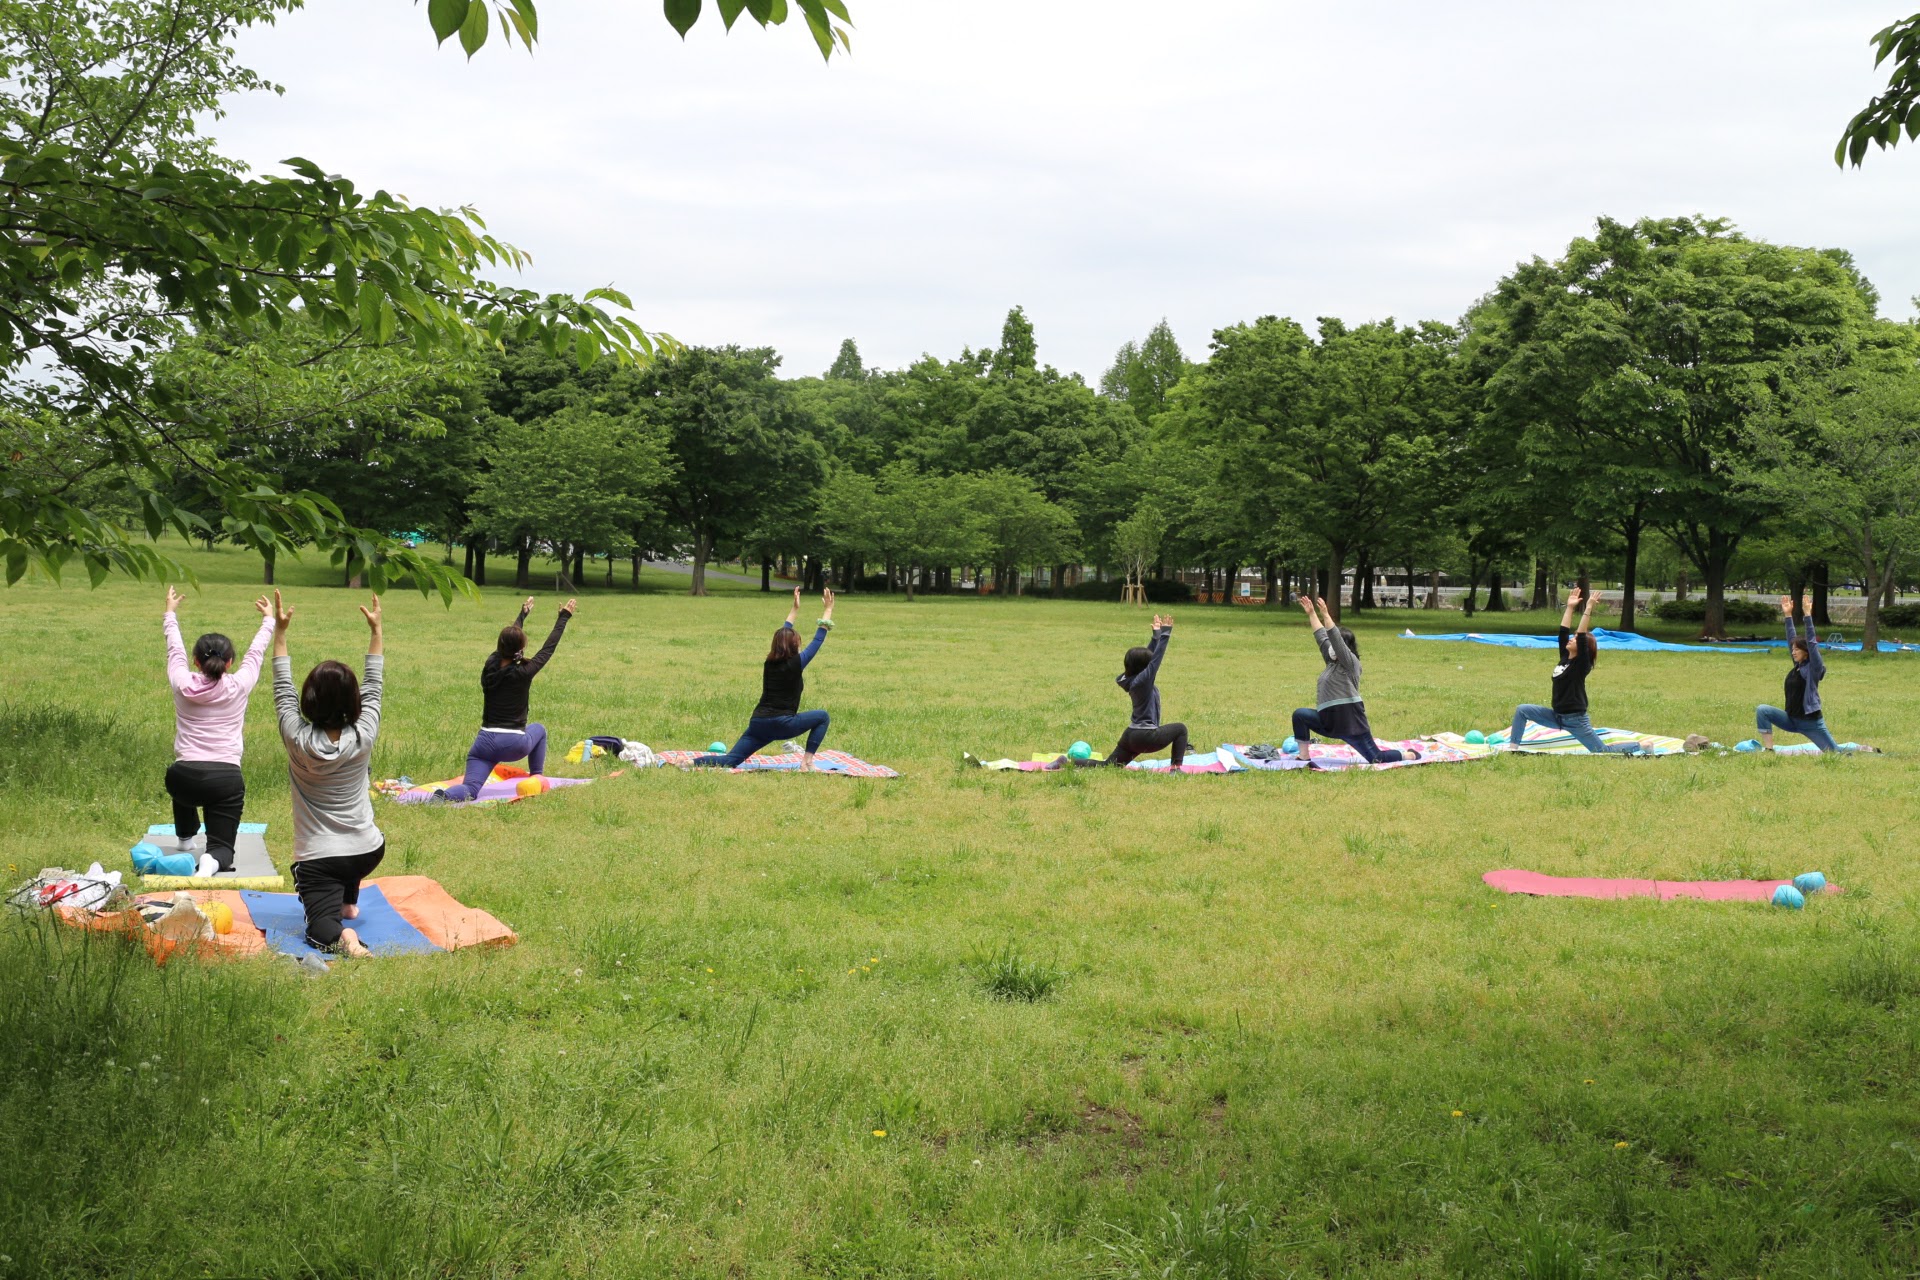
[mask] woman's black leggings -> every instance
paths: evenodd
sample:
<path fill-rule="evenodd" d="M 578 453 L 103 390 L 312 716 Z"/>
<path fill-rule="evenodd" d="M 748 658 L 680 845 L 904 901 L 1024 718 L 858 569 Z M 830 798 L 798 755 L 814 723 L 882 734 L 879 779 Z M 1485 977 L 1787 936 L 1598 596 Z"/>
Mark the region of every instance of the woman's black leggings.
<path fill-rule="evenodd" d="M 1106 762 L 1109 766 L 1123 767 L 1138 756 L 1171 747 L 1171 765 L 1176 768 L 1181 766 L 1189 746 L 1188 730 L 1184 723 L 1175 722 L 1154 728 L 1131 726 L 1123 732 L 1116 747 Z"/>
<path fill-rule="evenodd" d="M 225 762 L 197 761 L 174 761 L 165 772 L 165 787 L 172 800 L 176 838 L 184 842 L 201 831 L 201 811 L 205 811 L 206 849 L 223 873 L 234 869 L 235 845 L 245 798 L 245 784 L 240 766 Z"/>

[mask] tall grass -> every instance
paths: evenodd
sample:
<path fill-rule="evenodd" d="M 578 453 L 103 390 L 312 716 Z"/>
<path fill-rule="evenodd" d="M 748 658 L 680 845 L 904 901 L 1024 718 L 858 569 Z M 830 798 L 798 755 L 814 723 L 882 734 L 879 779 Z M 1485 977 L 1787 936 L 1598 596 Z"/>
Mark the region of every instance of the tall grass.
<path fill-rule="evenodd" d="M 1094 771 L 1011 778 L 959 767 L 958 751 L 1017 754 L 1117 733 L 1127 706 L 1111 679 L 1145 617 L 1117 605 L 853 598 L 808 678 L 809 702 L 833 711 L 832 744 L 904 770 L 893 782 L 574 769 L 603 781 L 494 811 L 380 808 L 391 868 L 429 875 L 521 931 L 518 947 L 348 965 L 315 979 L 278 960 L 155 967 L 141 948 L 30 916 L 0 919 L 0 1276 L 659 1276 L 1900 1275 L 1920 1268 L 1912 841 L 1920 816 L 1920 684 L 1912 658 L 1833 656 L 1826 691 L 1836 731 L 1899 753 L 1834 763 L 1715 755 L 1645 762 L 1527 757 L 1363 775 L 1158 778 Z M 6 594 L 0 646 L 64 661 L 13 665 L 0 723 L 0 858 L 16 881 L 49 864 L 126 866 L 131 838 L 168 814 L 160 783 L 171 739 L 155 590 L 115 583 L 91 593 L 29 585 Z M 670 747 L 732 737 L 757 693 L 756 664 L 785 604 L 727 584 L 711 600 L 591 590 L 533 701 L 557 744 L 607 731 Z M 1319 665 L 1297 619 L 1248 608 L 1179 608 L 1161 692 L 1197 742 L 1275 740 Z M 479 608 L 389 599 L 389 704 L 375 771 L 430 779 L 454 773 L 478 719 L 477 666 L 519 595 L 493 589 Z M 1538 654 L 1393 640 L 1404 614 L 1360 620 L 1372 720 L 1391 736 L 1497 725 L 1548 682 Z M 1597 720 L 1655 731 L 1743 737 L 1755 702 L 1777 700 L 1782 664 L 1765 656 L 1606 656 L 1591 683 Z M 1479 875 L 1506 865 L 1577 875 L 1787 875 L 1818 868 L 1844 888 L 1795 914 L 1740 904 L 1532 900 L 1491 895 Z M 365 631 L 329 573 L 293 565 L 295 667 L 358 653 Z M 248 720 L 248 812 L 283 859 L 291 820 L 283 763 L 261 690 Z M 237 555 L 192 553 L 205 587 L 188 605 L 185 629 L 243 629 L 258 569 Z"/>

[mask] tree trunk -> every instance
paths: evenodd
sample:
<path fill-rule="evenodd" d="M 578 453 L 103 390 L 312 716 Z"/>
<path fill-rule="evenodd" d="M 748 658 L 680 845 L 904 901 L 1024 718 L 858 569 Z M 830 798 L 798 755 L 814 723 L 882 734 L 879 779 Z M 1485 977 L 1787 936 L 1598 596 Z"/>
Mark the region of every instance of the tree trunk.
<path fill-rule="evenodd" d="M 909 566 L 904 576 L 906 601 L 910 603 L 914 600 L 915 586 L 915 575 L 913 567 Z"/>
<path fill-rule="evenodd" d="M 1507 612 L 1509 608 L 1504 592 L 1502 579 L 1497 564 L 1489 564 L 1489 593 L 1485 608 L 1486 612 Z"/>
<path fill-rule="evenodd" d="M 1720 531 L 1715 530 L 1708 533 L 1704 563 L 1700 564 L 1705 580 L 1705 608 L 1700 639 L 1725 639 L 1725 590 L 1727 573 L 1737 542 Z"/>
<path fill-rule="evenodd" d="M 571 576 L 576 583 L 584 583 L 584 562 L 585 556 L 584 547 L 576 544 L 573 550 L 573 562 Z"/>
<path fill-rule="evenodd" d="M 1279 604 L 1279 594 L 1278 567 L 1274 558 L 1268 557 L 1263 564 L 1263 603 L 1268 606 L 1275 606 Z"/>
<path fill-rule="evenodd" d="M 468 541 L 464 548 L 464 558 L 463 575 L 471 582 L 474 572 L 474 550 L 472 542 Z"/>
<path fill-rule="evenodd" d="M 635 551 L 631 558 L 631 584 L 635 589 L 639 587 L 642 557 L 640 551 Z"/>
<path fill-rule="evenodd" d="M 1812 607 L 1810 615 L 1817 627 L 1831 627 L 1829 565 L 1823 560 L 1810 565 L 1808 570 Z"/>
<path fill-rule="evenodd" d="M 1690 585 L 1688 571 L 1683 564 L 1676 570 L 1675 585 L 1675 601 L 1685 601 L 1689 595 Z"/>
<path fill-rule="evenodd" d="M 1464 617 L 1471 619 L 1475 612 L 1475 597 L 1477 592 L 1478 578 L 1481 567 L 1480 563 L 1470 556 L 1469 563 L 1469 572 L 1464 599 Z"/>
<path fill-rule="evenodd" d="M 804 560 L 805 572 L 805 589 L 810 593 L 820 593 L 824 586 L 824 570 L 822 562 L 815 556 L 809 554 Z"/>
<path fill-rule="evenodd" d="M 1236 564 L 1230 564 L 1223 571 L 1223 587 L 1220 603 L 1228 606 L 1232 605 L 1237 587 L 1237 580 L 1240 566 Z"/>
<path fill-rule="evenodd" d="M 1625 550 L 1623 588 L 1618 629 L 1625 632 L 1636 632 L 1636 593 L 1637 565 L 1640 537 L 1640 527 L 1637 522 L 1629 525 L 1625 531 Z"/>
<path fill-rule="evenodd" d="M 1533 592 L 1529 608 L 1536 610 L 1548 608 L 1547 592 L 1549 575 L 1547 564 L 1542 560 L 1536 560 L 1535 565 Z"/>
<path fill-rule="evenodd" d="M 1325 575 L 1322 587 L 1322 596 L 1327 600 L 1332 620 L 1338 622 L 1341 618 L 1341 602 L 1339 589 L 1347 548 L 1343 545 L 1335 544 L 1330 546 L 1329 556 L 1321 572 Z"/>
<path fill-rule="evenodd" d="M 268 553 L 263 556 L 263 585 L 272 586 L 275 582 L 275 574 L 276 562 L 273 553 Z"/>
<path fill-rule="evenodd" d="M 608 588 L 612 587 L 614 580 L 614 556 L 610 550 L 607 557 L 605 576 L 605 584 Z"/>
<path fill-rule="evenodd" d="M 712 551 L 712 538 L 706 531 L 702 530 L 695 533 L 694 558 L 691 573 L 690 595 L 702 598 L 708 594 L 706 587 L 706 571 L 707 563 Z"/>
<path fill-rule="evenodd" d="M 1052 567 L 1052 576 L 1049 593 L 1051 598 L 1058 599 L 1064 596 L 1066 567 L 1063 563 Z"/>
<path fill-rule="evenodd" d="M 1361 607 L 1376 608 L 1375 580 L 1377 576 L 1377 566 L 1369 559 L 1362 569 L 1357 571 L 1364 582 L 1360 596 Z"/>
<path fill-rule="evenodd" d="M 1428 595 L 1424 607 L 1429 610 L 1439 610 L 1441 606 L 1440 583 L 1441 571 L 1436 568 L 1430 571 Z"/>
<path fill-rule="evenodd" d="M 1350 607 L 1357 611 L 1363 607 L 1363 583 L 1366 576 L 1366 568 L 1363 560 L 1356 563 L 1355 579 L 1351 591 L 1351 598 Z"/>
<path fill-rule="evenodd" d="M 485 586 L 487 573 L 488 540 L 483 538 L 472 544 L 474 555 L 474 570 L 472 579 L 477 586 Z"/>
<path fill-rule="evenodd" d="M 1409 562 L 1406 566 L 1406 579 L 1405 583 L 1406 593 L 1406 607 L 1411 611 L 1415 606 L 1414 583 L 1414 566 Z"/>
<path fill-rule="evenodd" d="M 769 593 L 771 589 L 771 581 L 772 565 L 770 560 L 763 556 L 762 562 L 761 589 L 763 593 Z"/>

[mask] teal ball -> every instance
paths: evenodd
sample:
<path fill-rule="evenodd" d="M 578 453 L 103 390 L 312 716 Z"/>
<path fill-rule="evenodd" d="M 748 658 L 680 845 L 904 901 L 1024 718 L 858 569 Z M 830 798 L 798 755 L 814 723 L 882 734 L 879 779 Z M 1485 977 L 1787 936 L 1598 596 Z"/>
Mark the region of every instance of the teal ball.
<path fill-rule="evenodd" d="M 718 754 L 724 754 L 727 749 L 726 744 L 717 741 L 710 744 L 708 752 Z"/>
<path fill-rule="evenodd" d="M 1477 729 L 1473 729 L 1468 731 L 1464 736 L 1464 741 L 1469 744 L 1476 745 L 1480 745 L 1484 744 L 1486 740 L 1483 732 Z"/>
<path fill-rule="evenodd" d="M 1289 736 L 1284 741 L 1282 745 L 1283 752 L 1290 754 L 1296 754 L 1299 749 L 1299 745 L 1298 741 L 1295 737 Z"/>
<path fill-rule="evenodd" d="M 1782 884 L 1775 889 L 1771 899 L 1773 905 L 1797 910 L 1803 908 L 1805 904 L 1805 898 L 1801 891 L 1790 884 Z"/>
<path fill-rule="evenodd" d="M 1820 892 L 1825 889 L 1827 883 L 1823 873 L 1816 871 L 1799 874 L 1793 880 L 1793 886 L 1804 895 L 1810 895 Z"/>
<path fill-rule="evenodd" d="M 1085 761 L 1090 759 L 1092 755 L 1092 749 L 1089 743 L 1082 741 L 1076 741 L 1068 748 L 1067 755 L 1075 761 Z"/>

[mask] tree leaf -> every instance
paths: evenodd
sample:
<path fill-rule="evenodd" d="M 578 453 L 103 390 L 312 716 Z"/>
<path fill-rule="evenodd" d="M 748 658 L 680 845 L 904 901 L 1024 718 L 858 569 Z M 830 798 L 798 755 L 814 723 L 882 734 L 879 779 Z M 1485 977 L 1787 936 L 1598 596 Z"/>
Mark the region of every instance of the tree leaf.
<path fill-rule="evenodd" d="M 471 6 L 470 0 L 429 0 L 428 9 L 429 20 L 436 37 L 436 42 L 442 44 L 458 30 L 466 20 Z"/>
<path fill-rule="evenodd" d="M 484 45 L 490 32 L 490 17 L 485 0 L 473 0 L 469 4 L 463 21 L 459 29 L 460 42 L 469 59 Z"/>
<path fill-rule="evenodd" d="M 717 0 L 718 5 L 725 28 L 730 31 L 736 19 L 746 6 L 746 0 Z"/>
<path fill-rule="evenodd" d="M 667 20 L 683 39 L 699 17 L 701 10 L 701 0 L 664 0 L 664 9 Z"/>
<path fill-rule="evenodd" d="M 767 25 L 771 19 L 772 7 L 772 0 L 745 0 L 747 12 L 758 23 L 763 27 Z"/>

